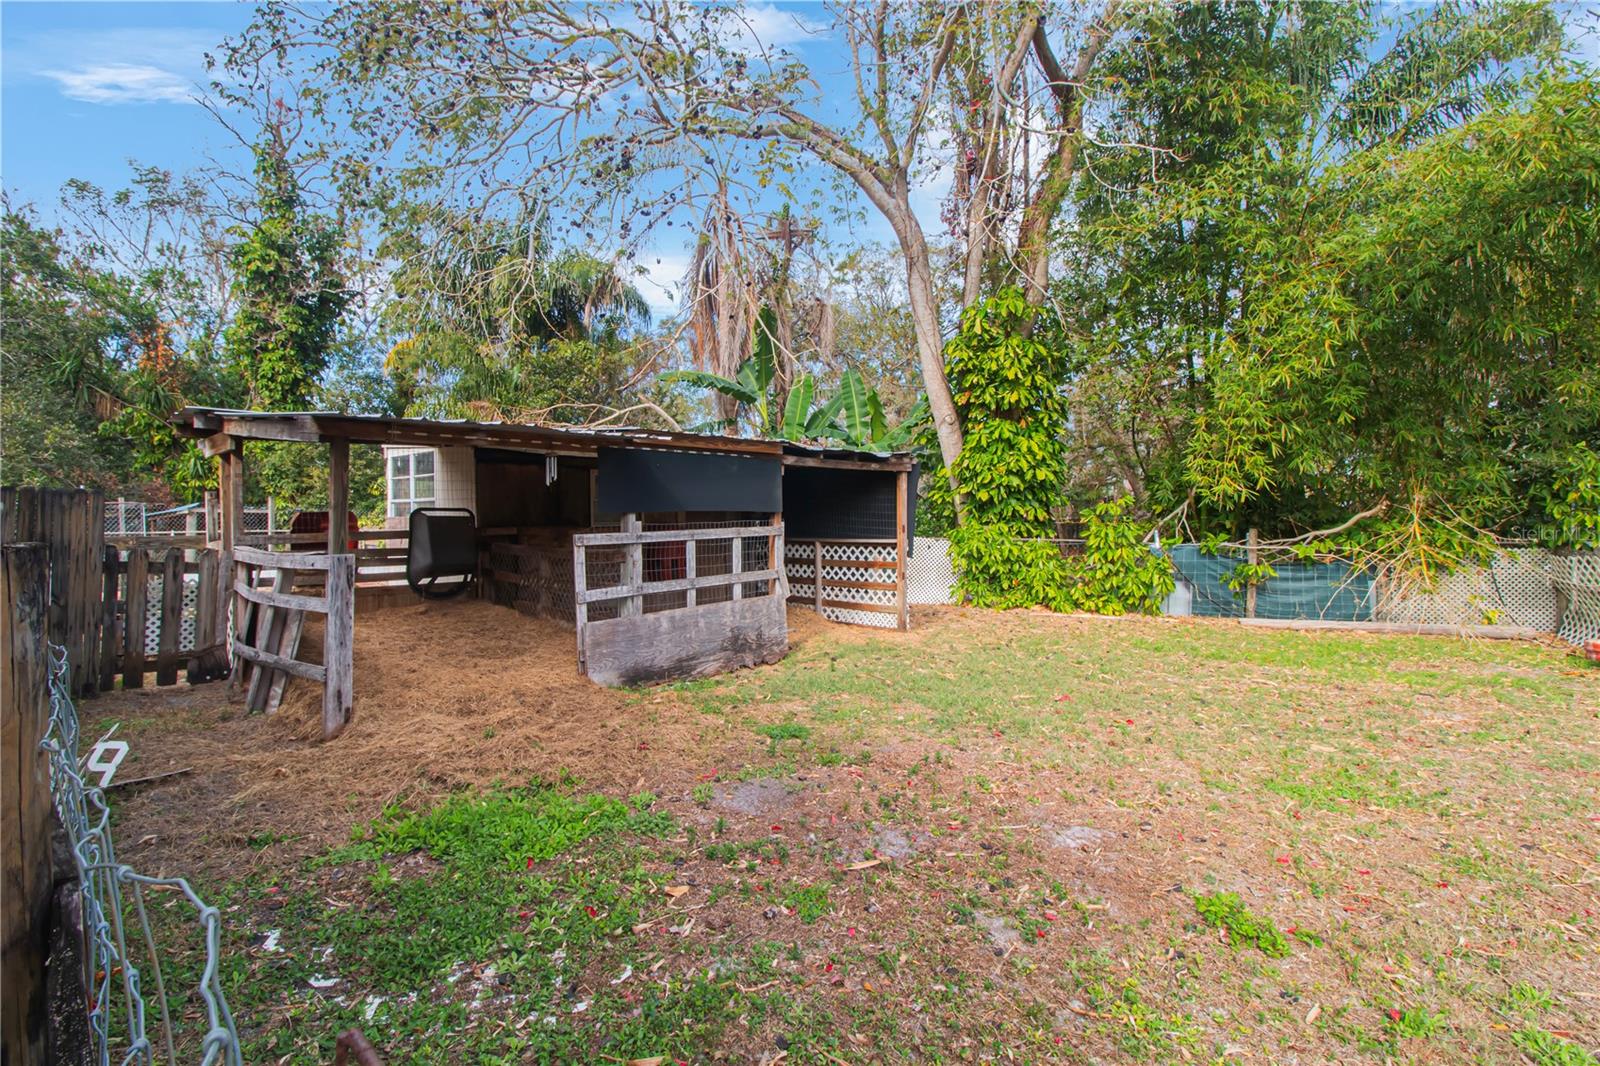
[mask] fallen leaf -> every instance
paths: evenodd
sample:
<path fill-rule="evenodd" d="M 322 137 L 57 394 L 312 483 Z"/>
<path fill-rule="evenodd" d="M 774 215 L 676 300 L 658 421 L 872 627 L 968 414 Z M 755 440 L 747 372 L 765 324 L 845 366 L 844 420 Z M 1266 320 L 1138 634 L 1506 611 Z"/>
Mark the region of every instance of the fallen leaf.
<path fill-rule="evenodd" d="M 675 885 L 673 886 L 665 886 L 662 891 L 670 897 L 674 899 L 681 897 L 689 891 L 689 886 L 681 885 Z"/>
<path fill-rule="evenodd" d="M 881 864 L 881 859 L 872 859 L 870 860 L 864 860 L 849 864 L 845 868 L 851 871 L 861 870 L 877 866 Z"/>
<path fill-rule="evenodd" d="M 1315 1022 L 1320 1016 L 1322 1009 L 1319 1005 L 1313 1005 L 1307 1013 L 1305 1017 L 1305 1023 L 1309 1025 Z"/>

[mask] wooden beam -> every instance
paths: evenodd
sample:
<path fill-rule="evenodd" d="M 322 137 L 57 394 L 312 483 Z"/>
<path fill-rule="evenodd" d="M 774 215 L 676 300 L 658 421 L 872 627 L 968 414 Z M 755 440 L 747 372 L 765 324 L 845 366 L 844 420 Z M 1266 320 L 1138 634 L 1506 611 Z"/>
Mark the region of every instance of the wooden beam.
<path fill-rule="evenodd" d="M 238 439 L 223 433 L 217 433 L 204 438 L 200 442 L 201 451 L 208 458 L 218 457 L 227 452 L 238 450 L 240 443 Z"/>
<path fill-rule="evenodd" d="M 323 441 L 312 415 L 304 414 L 269 414 L 264 416 L 246 417 L 224 415 L 222 419 L 222 431 L 227 435 L 241 439 L 260 439 L 312 443 Z"/>
<path fill-rule="evenodd" d="M 910 457 L 892 456 L 877 461 L 838 459 L 819 457 L 784 455 L 781 462 L 784 466 L 850 470 L 874 471 L 884 473 L 908 472 L 912 466 L 913 461 Z"/>
<path fill-rule="evenodd" d="M 327 552 L 331 555 L 343 554 L 347 551 L 349 508 L 349 464 L 350 442 L 344 439 L 329 441 L 328 522 Z"/>
<path fill-rule="evenodd" d="M 574 543 L 589 546 L 611 546 L 635 543 L 663 543 L 738 538 L 749 536 L 768 536 L 776 532 L 775 527 L 768 525 L 675 530 L 657 530 L 632 533 L 587 533 L 574 535 Z M 848 541 L 844 543 L 864 543 L 866 542 Z"/>

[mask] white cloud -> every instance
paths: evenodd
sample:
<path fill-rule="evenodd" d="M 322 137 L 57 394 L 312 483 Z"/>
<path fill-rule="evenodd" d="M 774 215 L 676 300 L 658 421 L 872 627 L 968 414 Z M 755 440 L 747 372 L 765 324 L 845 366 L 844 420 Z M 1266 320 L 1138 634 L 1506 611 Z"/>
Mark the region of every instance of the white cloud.
<path fill-rule="evenodd" d="M 114 62 L 92 64 L 70 70 L 49 69 L 40 72 L 58 83 L 63 94 L 69 98 L 95 104 L 159 103 L 195 103 L 199 90 L 189 81 L 174 72 L 153 65 Z"/>
<path fill-rule="evenodd" d="M 830 28 L 827 23 L 808 18 L 799 12 L 780 8 L 772 4 L 747 7 L 740 16 L 733 16 L 734 23 L 742 22 L 743 36 L 747 36 L 752 44 L 768 47 L 783 47 L 809 41 L 829 32 Z"/>
<path fill-rule="evenodd" d="M 635 258 L 635 263 L 645 271 L 637 280 L 639 291 L 650 306 L 653 319 L 659 321 L 677 314 L 681 305 L 682 283 L 690 265 L 690 255 L 682 250 L 658 249 L 641 251 Z"/>

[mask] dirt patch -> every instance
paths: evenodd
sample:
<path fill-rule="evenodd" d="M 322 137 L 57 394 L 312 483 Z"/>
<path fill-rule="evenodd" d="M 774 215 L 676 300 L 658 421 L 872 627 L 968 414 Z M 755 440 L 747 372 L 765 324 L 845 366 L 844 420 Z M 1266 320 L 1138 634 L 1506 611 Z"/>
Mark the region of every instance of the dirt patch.
<path fill-rule="evenodd" d="M 747 750 L 749 737 L 715 716 L 685 710 L 669 690 L 622 692 L 599 687 L 577 673 L 574 633 L 562 625 L 477 601 L 390 607 L 359 618 L 354 651 L 355 705 L 352 722 L 332 745 L 315 740 L 320 734 L 320 689 L 292 681 L 279 711 L 271 716 L 247 714 L 222 683 L 114 693 L 82 706 L 90 737 L 117 719 L 135 754 L 122 776 L 141 776 L 188 766 L 190 773 L 120 794 L 122 813 L 140 834 L 125 845 L 128 859 L 147 867 L 238 873 L 267 851 L 280 860 L 347 839 L 351 828 L 395 802 L 419 803 L 455 789 L 571 776 L 590 788 L 615 792 L 685 788 L 694 771 L 725 752 Z M 846 628 L 804 610 L 790 613 L 795 646 Z M 787 788 L 770 781 L 750 783 L 749 795 L 732 803 L 779 803 Z M 302 657 L 315 660 L 320 631 L 308 625 Z"/>
<path fill-rule="evenodd" d="M 744 782 L 718 789 L 713 801 L 713 806 L 751 816 L 763 816 L 780 813 L 794 806 L 795 795 L 792 789 L 781 781 L 772 778 Z"/>

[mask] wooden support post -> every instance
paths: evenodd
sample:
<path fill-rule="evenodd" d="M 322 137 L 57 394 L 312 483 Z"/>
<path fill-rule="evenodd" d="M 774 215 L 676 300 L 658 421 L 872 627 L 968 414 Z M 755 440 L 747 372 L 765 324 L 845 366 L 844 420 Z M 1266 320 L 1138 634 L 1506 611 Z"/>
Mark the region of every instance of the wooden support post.
<path fill-rule="evenodd" d="M 113 546 L 106 546 L 103 551 L 100 627 L 99 688 L 103 691 L 109 691 L 114 688 L 118 662 L 118 637 L 119 616 L 117 610 L 121 564 L 119 550 Z"/>
<path fill-rule="evenodd" d="M 638 541 L 622 545 L 623 555 L 621 584 L 628 587 L 637 587 L 642 583 L 644 574 L 642 555 L 643 547 Z M 620 610 L 621 616 L 637 616 L 643 613 L 643 594 L 632 594 L 623 599 Z M 621 530 L 625 533 L 638 534 L 642 528 L 638 513 L 630 513 L 622 515 Z"/>
<path fill-rule="evenodd" d="M 327 549 L 329 556 L 347 553 L 349 508 L 349 440 L 340 438 L 329 441 L 328 506 L 328 534 Z"/>
<path fill-rule="evenodd" d="M 908 473 L 902 470 L 896 477 L 896 539 L 895 594 L 898 628 L 903 631 L 909 630 L 909 613 L 907 589 L 907 550 L 908 542 L 907 487 Z"/>
<path fill-rule="evenodd" d="M 353 656 L 355 600 L 354 592 L 355 560 L 352 554 L 332 554 L 327 574 L 326 591 L 328 612 L 325 619 L 324 654 L 323 740 L 331 740 L 343 730 L 350 720 L 353 712 Z"/>
<path fill-rule="evenodd" d="M 232 641 L 245 635 L 247 602 L 234 592 L 235 581 L 248 569 L 235 567 L 232 554 L 243 531 L 243 499 L 244 455 L 241 445 L 219 454 L 218 522 L 221 553 L 219 559 L 219 580 L 217 586 L 216 625 L 227 654 L 232 656 Z M 235 692 L 243 679 L 245 664 L 242 659 L 232 658 L 229 673 L 229 692 Z"/>
<path fill-rule="evenodd" d="M 176 683 L 182 614 L 183 586 L 183 550 L 179 548 L 168 548 L 163 557 L 162 597 L 158 643 L 157 674 L 156 682 L 158 686 L 169 686 Z"/>
<path fill-rule="evenodd" d="M 814 608 L 820 615 L 823 601 L 823 547 L 820 541 L 813 541 L 814 575 L 813 587 L 814 597 Z"/>
<path fill-rule="evenodd" d="M 689 581 L 690 585 L 685 591 L 686 599 L 684 604 L 688 607 L 695 607 L 697 602 L 696 591 L 693 582 L 697 575 L 697 541 L 692 538 L 684 542 L 685 558 L 685 579 Z"/>
<path fill-rule="evenodd" d="M 6 544 L 0 550 L 0 644 L 5 647 L 6 663 L 0 682 L 0 779 L 4 781 L 5 805 L 0 817 L 0 976 L 0 1028 L 7 1065 L 30 1066 L 47 1062 L 45 995 L 52 879 L 51 808 L 47 755 L 38 747 L 49 720 L 48 655 L 46 644 L 49 554 L 45 544 Z"/>
<path fill-rule="evenodd" d="M 588 614 L 587 603 L 583 594 L 588 590 L 587 577 L 587 548 L 574 540 L 573 550 L 574 598 L 575 602 L 574 613 L 576 636 L 576 643 L 580 672 L 585 669 L 585 655 L 584 640 Z"/>
<path fill-rule="evenodd" d="M 1247 531 L 1246 541 L 1247 549 L 1247 563 L 1253 567 L 1259 562 L 1258 533 L 1257 529 L 1252 528 Z M 1257 584 L 1252 570 L 1251 581 L 1247 584 L 1245 613 L 1248 618 L 1256 617 L 1257 601 Z"/>
<path fill-rule="evenodd" d="M 143 687 L 147 624 L 148 556 L 147 549 L 137 547 L 129 549 L 126 568 L 126 585 L 123 654 L 123 689 Z"/>
<path fill-rule="evenodd" d="M 731 569 L 730 573 L 736 575 L 743 573 L 743 536 L 735 535 L 730 538 Z M 731 599 L 736 601 L 743 599 L 743 583 L 736 581 L 729 586 Z"/>
<path fill-rule="evenodd" d="M 768 587 L 769 594 L 781 596 L 786 602 L 788 592 L 784 540 L 783 532 L 779 532 L 769 537 L 768 568 L 776 571 L 778 575 Z M 783 517 L 781 511 L 771 515 L 771 525 L 781 530 Z"/>

